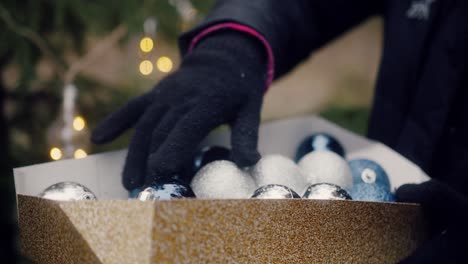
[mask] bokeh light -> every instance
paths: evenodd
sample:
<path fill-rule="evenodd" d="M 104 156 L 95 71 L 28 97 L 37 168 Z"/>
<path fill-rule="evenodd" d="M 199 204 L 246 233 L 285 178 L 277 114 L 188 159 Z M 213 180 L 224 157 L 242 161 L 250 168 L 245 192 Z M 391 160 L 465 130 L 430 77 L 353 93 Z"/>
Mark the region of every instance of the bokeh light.
<path fill-rule="evenodd" d="M 86 123 L 83 117 L 79 116 L 76 116 L 73 121 L 73 127 L 76 131 L 80 131 L 83 130 L 86 125 Z"/>
<path fill-rule="evenodd" d="M 140 63 L 139 67 L 140 73 L 144 75 L 148 75 L 152 73 L 153 69 L 153 64 L 148 60 L 144 60 Z"/>
<path fill-rule="evenodd" d="M 87 153 L 82 149 L 77 149 L 74 153 L 74 157 L 75 159 L 79 159 L 87 157 Z"/>
<path fill-rule="evenodd" d="M 60 160 L 62 157 L 62 152 L 59 148 L 55 147 L 54 147 L 50 149 L 50 157 L 54 160 Z"/>
<path fill-rule="evenodd" d="M 144 52 L 149 52 L 153 49 L 154 45 L 154 43 L 152 39 L 148 37 L 145 37 L 141 39 L 140 44 L 140 49 Z"/>
<path fill-rule="evenodd" d="M 162 56 L 157 60 L 156 65 L 159 71 L 164 72 L 162 73 L 167 73 L 171 71 L 173 67 L 173 63 L 171 59 L 170 58 L 166 56 Z"/>

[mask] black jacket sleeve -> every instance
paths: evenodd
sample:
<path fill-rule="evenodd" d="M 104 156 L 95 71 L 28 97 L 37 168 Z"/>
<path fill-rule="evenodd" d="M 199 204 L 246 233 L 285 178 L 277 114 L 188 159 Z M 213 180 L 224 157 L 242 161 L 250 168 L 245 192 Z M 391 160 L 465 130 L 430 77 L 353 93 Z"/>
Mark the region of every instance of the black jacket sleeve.
<path fill-rule="evenodd" d="M 212 25 L 224 22 L 232 22 L 241 24 L 252 28 L 265 37 L 271 46 L 275 61 L 275 78 L 279 77 L 288 71 L 312 52 L 339 35 L 372 15 L 381 14 L 384 4 L 384 0 L 296 0 L 289 1 L 273 0 L 251 0 L 247 1 L 235 0 L 218 0 L 211 12 L 203 23 L 185 34 L 180 39 L 180 47 L 183 55 L 187 49 L 191 39 L 204 29 Z"/>

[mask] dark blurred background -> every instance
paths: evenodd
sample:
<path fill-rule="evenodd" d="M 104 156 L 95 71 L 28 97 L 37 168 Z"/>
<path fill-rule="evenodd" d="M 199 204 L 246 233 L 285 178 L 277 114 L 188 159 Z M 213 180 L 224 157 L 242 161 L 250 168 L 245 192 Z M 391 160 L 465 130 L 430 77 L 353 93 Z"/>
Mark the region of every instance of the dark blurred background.
<path fill-rule="evenodd" d="M 150 88 L 162 78 L 176 69 L 180 61 L 177 45 L 177 36 L 197 23 L 206 15 L 214 1 L 188 0 L 101 1 L 78 0 L 61 1 L 45 0 L 1 0 L 0 7 L 0 188 L 2 206 L 2 254 L 13 255 L 14 239 L 17 233 L 14 186 L 12 168 L 63 159 L 84 157 L 92 153 L 123 148 L 127 146 L 131 131 L 111 144 L 97 147 L 90 144 L 89 139 L 90 130 L 107 114 L 126 102 L 130 98 Z M 365 133 L 382 41 L 382 21 L 378 18 L 373 18 L 311 56 L 290 74 L 273 84 L 266 96 L 262 115 L 263 121 L 313 113 L 319 114 L 351 130 L 361 134 Z"/>

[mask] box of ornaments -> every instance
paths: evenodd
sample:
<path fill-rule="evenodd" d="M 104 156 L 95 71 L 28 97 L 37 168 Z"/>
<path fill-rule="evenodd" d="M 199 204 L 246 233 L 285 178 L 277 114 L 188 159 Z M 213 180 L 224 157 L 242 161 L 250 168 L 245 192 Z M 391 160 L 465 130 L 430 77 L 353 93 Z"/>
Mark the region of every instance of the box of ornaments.
<path fill-rule="evenodd" d="M 263 158 L 252 168 L 239 168 L 229 160 L 229 131 L 219 131 L 211 135 L 201 144 L 199 153 L 194 157 L 191 183 L 176 177 L 129 193 L 121 184 L 121 173 L 126 153 L 122 151 L 93 155 L 84 159 L 58 161 L 14 169 L 19 220 L 21 249 L 28 258 L 39 263 L 311 263 L 394 263 L 408 255 L 426 239 L 425 224 L 419 204 L 394 203 L 393 192 L 401 184 L 422 182 L 429 179 L 419 168 L 395 152 L 380 143 L 367 140 L 318 117 L 308 116 L 265 123 L 260 127 L 259 148 Z"/>

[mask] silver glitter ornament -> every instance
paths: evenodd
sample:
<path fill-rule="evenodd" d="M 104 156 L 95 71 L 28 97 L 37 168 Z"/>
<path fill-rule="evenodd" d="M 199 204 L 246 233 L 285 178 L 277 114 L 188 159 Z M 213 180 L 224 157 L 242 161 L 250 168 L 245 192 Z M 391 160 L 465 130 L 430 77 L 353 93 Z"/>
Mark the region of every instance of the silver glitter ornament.
<path fill-rule="evenodd" d="M 286 186 L 277 184 L 270 184 L 261 187 L 256 190 L 252 196 L 252 198 L 269 199 L 283 199 L 300 198 L 300 196 L 290 188 Z"/>
<path fill-rule="evenodd" d="M 309 186 L 303 196 L 303 198 L 312 199 L 337 200 L 352 200 L 351 196 L 343 189 L 339 186 L 334 184 L 326 183 L 320 183 Z"/>
<path fill-rule="evenodd" d="M 196 197 L 190 187 L 180 182 L 174 180 L 172 181 L 166 182 L 153 184 L 144 188 L 138 194 L 137 199 L 143 201 L 166 200 L 170 200 L 174 199 Z"/>
<path fill-rule="evenodd" d="M 50 186 L 43 191 L 39 196 L 40 197 L 47 199 L 59 201 L 71 201 L 92 200 L 96 200 L 97 198 L 95 194 L 88 188 L 80 184 L 75 182 L 71 182 L 67 181 L 68 182 L 60 182 Z"/>

